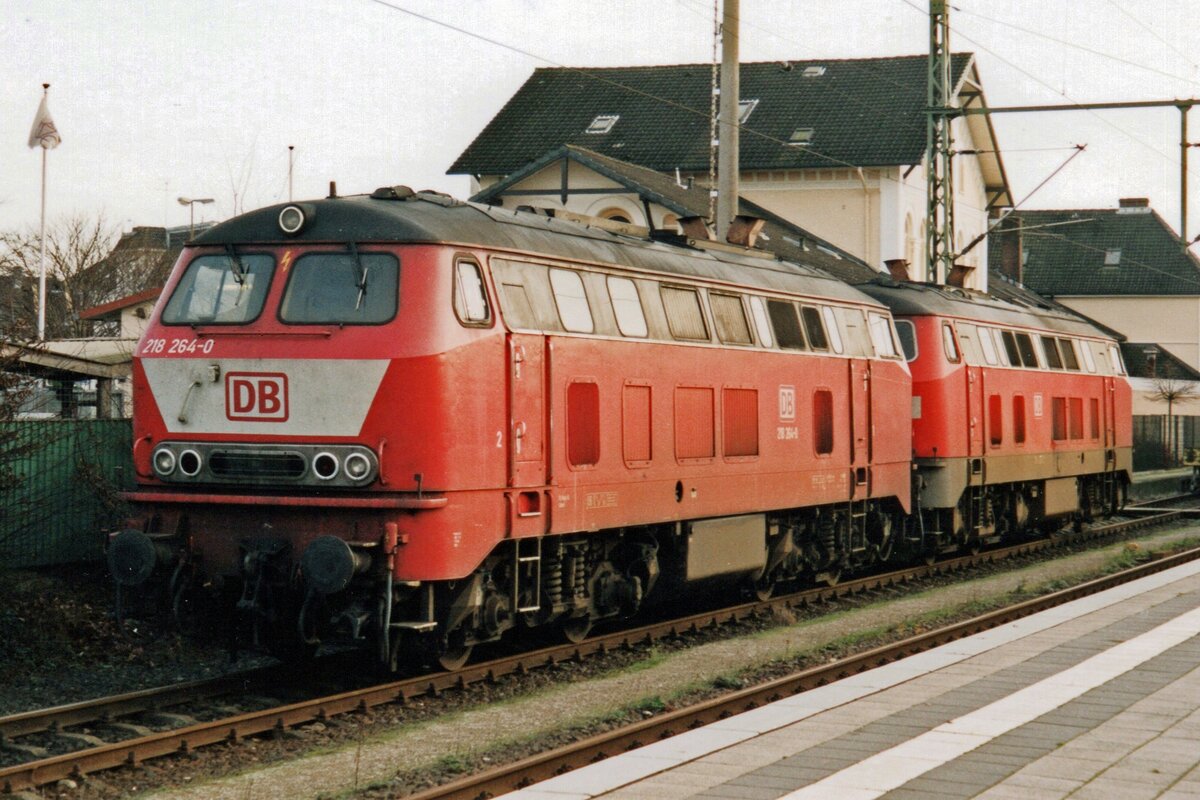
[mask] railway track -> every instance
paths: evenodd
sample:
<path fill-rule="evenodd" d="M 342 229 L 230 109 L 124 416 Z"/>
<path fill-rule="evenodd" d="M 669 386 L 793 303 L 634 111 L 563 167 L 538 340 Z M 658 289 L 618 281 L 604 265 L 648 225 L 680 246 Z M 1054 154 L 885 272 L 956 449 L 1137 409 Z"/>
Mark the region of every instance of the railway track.
<path fill-rule="evenodd" d="M 1094 593 L 1200 558 L 1200 547 L 1169 556 L 1067 589 L 915 636 L 699 704 L 659 715 L 641 722 L 410 795 L 407 800 L 476 800 L 523 788 L 533 783 L 719 720 L 933 648 Z"/>
<path fill-rule="evenodd" d="M 0 717 L 0 751 L 21 762 L 0 768 L 0 791 L 14 792 L 172 754 L 186 754 L 202 746 L 239 740 L 389 703 L 405 703 L 414 699 L 555 664 L 769 614 L 781 608 L 799 608 L 900 585 L 920 579 L 1097 540 L 1106 541 L 1137 530 L 1181 518 L 1187 510 L 1157 510 L 1131 519 L 924 565 L 920 565 L 781 596 L 595 636 L 577 644 L 565 644 L 496 659 L 454 671 L 419 676 L 284 704 L 265 702 L 266 707 L 246 710 L 245 705 L 264 704 L 254 693 L 273 683 L 278 671 L 264 670 Z M 50 755 L 26 742 L 40 735 L 72 747 L 71 751 Z M 171 710 L 207 702 L 209 721 Z M 91 732 L 101 727 L 112 740 L 106 742 Z"/>

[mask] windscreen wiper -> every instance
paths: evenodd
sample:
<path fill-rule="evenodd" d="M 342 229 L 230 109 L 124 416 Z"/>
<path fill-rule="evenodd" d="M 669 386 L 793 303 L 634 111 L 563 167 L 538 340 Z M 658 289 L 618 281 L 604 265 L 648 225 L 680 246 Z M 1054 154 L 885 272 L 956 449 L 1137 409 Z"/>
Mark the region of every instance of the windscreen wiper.
<path fill-rule="evenodd" d="M 230 261 L 235 281 L 239 284 L 244 284 L 245 281 L 246 271 L 232 244 L 226 244 L 226 251 Z"/>
<path fill-rule="evenodd" d="M 359 278 L 357 284 L 358 293 L 355 308 L 356 312 L 360 309 L 367 290 L 368 272 L 368 268 L 364 263 L 354 242 L 350 242 L 349 245 L 350 250 L 354 257 L 359 273 Z"/>

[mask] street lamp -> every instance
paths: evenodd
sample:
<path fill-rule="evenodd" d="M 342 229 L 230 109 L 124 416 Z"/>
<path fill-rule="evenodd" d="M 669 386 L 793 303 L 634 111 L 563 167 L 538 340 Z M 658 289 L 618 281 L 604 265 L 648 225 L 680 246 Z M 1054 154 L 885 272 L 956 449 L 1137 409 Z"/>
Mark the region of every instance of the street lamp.
<path fill-rule="evenodd" d="M 214 198 L 196 198 L 178 197 L 178 204 L 189 207 L 189 240 L 194 237 L 194 204 L 210 204 L 214 202 Z"/>

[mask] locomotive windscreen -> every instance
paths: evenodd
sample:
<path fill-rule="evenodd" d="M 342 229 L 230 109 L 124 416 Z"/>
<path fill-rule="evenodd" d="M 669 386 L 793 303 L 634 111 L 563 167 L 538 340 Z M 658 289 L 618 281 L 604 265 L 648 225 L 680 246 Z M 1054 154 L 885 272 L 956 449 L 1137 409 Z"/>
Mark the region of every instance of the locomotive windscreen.
<path fill-rule="evenodd" d="M 310 253 L 299 258 L 292 269 L 280 309 L 280 318 L 284 323 L 303 324 L 380 324 L 390 321 L 396 314 L 398 297 L 399 263 L 393 255 L 381 253 Z"/>
<path fill-rule="evenodd" d="M 244 324 L 257 318 L 261 312 L 276 262 L 272 256 L 263 254 L 233 255 L 234 254 L 200 255 L 190 263 L 162 313 L 162 323 L 167 324 Z"/>

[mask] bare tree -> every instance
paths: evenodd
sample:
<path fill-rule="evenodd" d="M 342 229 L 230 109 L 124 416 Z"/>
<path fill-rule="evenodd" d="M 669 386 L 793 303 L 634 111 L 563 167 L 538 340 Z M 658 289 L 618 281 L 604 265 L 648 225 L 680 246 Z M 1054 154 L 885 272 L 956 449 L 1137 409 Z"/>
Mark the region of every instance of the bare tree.
<path fill-rule="evenodd" d="M 1157 402 L 1167 402 L 1167 423 L 1168 427 L 1166 441 L 1168 452 L 1168 466 L 1175 465 L 1177 454 L 1177 443 L 1175 439 L 1174 405 L 1190 402 L 1197 398 L 1197 386 L 1195 382 L 1172 377 L 1155 377 L 1153 381 L 1153 391 L 1149 394 L 1149 398 Z"/>
<path fill-rule="evenodd" d="M 114 289 L 127 281 L 129 277 L 121 274 L 121 264 L 105 271 L 91 269 L 109 254 L 117 240 L 120 231 L 102 215 L 75 214 L 61 218 L 46 226 L 46 266 L 47 278 L 46 333 L 48 338 L 65 338 L 85 336 L 90 333 L 90 326 L 78 318 L 79 312 L 110 299 Z M 9 321 L 36 318 L 36 289 L 40 268 L 40 242 L 38 228 L 32 227 L 22 231 L 0 232 L 0 276 L 7 284 Z"/>

